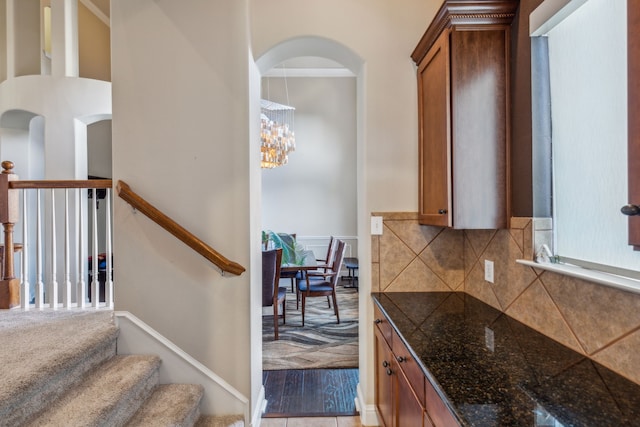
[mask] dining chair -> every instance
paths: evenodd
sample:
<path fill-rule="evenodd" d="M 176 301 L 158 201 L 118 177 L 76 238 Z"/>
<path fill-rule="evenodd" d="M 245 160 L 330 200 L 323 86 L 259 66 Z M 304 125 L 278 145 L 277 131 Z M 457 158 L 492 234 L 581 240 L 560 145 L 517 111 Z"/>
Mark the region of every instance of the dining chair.
<path fill-rule="evenodd" d="M 338 325 L 340 322 L 336 293 L 336 287 L 340 276 L 340 272 L 344 258 L 346 246 L 342 240 L 338 240 L 336 247 L 336 251 L 335 260 L 325 278 L 313 279 L 309 277 L 298 281 L 298 287 L 297 291 L 301 297 L 302 305 L 302 326 L 304 326 L 305 316 L 306 298 L 313 297 L 332 297 L 334 312 L 336 316 Z"/>
<path fill-rule="evenodd" d="M 278 323 L 279 311 L 279 305 L 282 304 L 282 312 L 283 324 L 286 324 L 286 295 L 287 291 L 286 287 L 279 287 L 278 285 L 282 260 L 282 248 L 268 250 L 262 251 L 262 307 L 273 307 L 274 327 L 274 332 L 275 340 L 279 339 Z"/>
<path fill-rule="evenodd" d="M 319 280 L 317 279 L 328 280 L 331 276 L 333 265 L 336 260 L 336 247 L 338 240 L 331 236 L 325 259 L 315 259 L 318 263 L 318 269 L 306 271 L 304 275 L 300 274 L 296 277 L 296 281 L 305 280 L 306 275 L 312 280 Z M 299 291 L 296 294 L 296 309 L 299 309 L 300 296 Z M 328 295 L 327 300 L 329 308 L 331 307 L 330 299 Z"/>
<path fill-rule="evenodd" d="M 318 270 L 312 270 L 305 272 L 311 277 L 321 277 L 326 280 L 329 276 L 328 273 L 330 273 L 333 268 L 333 264 L 335 263 L 336 245 L 338 240 L 331 236 L 326 256 L 324 259 L 316 259 L 318 262 Z"/>
<path fill-rule="evenodd" d="M 324 259 L 316 259 L 320 266 L 324 265 L 326 269 L 327 268 L 328 268 L 333 258 L 333 253 L 335 250 L 335 246 L 337 239 L 334 238 L 334 236 L 330 236 L 329 244 L 328 245 L 327 252 Z"/>

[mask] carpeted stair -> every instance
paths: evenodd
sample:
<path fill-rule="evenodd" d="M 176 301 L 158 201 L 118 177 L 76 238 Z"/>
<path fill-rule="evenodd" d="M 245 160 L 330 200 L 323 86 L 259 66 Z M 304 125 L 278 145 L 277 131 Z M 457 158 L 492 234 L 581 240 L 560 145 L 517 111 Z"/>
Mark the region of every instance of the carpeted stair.
<path fill-rule="evenodd" d="M 235 427 L 244 425 L 241 416 L 224 417 L 200 416 L 199 406 L 203 395 L 203 386 L 186 384 L 158 384 L 160 359 L 152 355 L 116 355 L 116 344 L 118 330 L 113 321 L 111 311 L 39 311 L 25 312 L 3 310 L 0 314 L 0 426 L 168 426 Z"/>

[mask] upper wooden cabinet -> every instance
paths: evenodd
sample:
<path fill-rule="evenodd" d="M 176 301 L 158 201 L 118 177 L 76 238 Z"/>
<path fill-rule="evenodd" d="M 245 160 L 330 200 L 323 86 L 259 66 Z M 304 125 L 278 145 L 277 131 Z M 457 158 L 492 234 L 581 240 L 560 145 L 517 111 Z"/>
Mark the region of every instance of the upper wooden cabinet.
<path fill-rule="evenodd" d="M 508 227 L 509 209 L 509 148 L 510 116 L 509 91 L 510 25 L 518 4 L 517 0 L 485 1 L 451 0 L 445 2 L 413 52 L 412 57 L 418 67 L 419 157 L 419 219 L 421 224 L 453 227 L 463 229 L 492 229 Z"/>

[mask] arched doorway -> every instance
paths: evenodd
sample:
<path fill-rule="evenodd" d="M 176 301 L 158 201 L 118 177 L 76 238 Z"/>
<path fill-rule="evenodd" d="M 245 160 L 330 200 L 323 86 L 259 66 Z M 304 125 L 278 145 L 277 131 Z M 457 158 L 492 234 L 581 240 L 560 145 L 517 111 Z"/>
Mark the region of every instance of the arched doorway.
<path fill-rule="evenodd" d="M 282 80 L 285 75 L 290 87 L 305 85 L 293 83 L 294 79 L 304 78 L 305 72 L 299 69 L 305 69 L 304 61 L 308 61 L 311 65 L 306 66 L 306 76 L 317 76 L 323 74 L 317 69 L 324 66 L 326 74 L 349 76 L 354 93 L 350 111 L 353 130 L 354 153 L 347 166 L 353 174 L 353 193 L 350 201 L 353 205 L 354 216 L 353 233 L 353 255 L 358 256 L 365 245 L 369 245 L 368 236 L 361 233 L 364 195 L 363 149 L 362 112 L 359 110 L 363 104 L 362 99 L 363 73 L 362 60 L 345 46 L 328 39 L 317 37 L 302 37 L 285 41 L 275 46 L 259 58 L 256 62 L 263 78 L 263 96 L 269 92 L 274 95 L 273 83 L 267 83 L 270 87 L 265 91 L 265 80 L 279 75 Z M 273 185 L 273 180 L 263 175 L 262 183 L 264 203 L 266 185 Z M 304 173 L 297 180 L 304 182 L 311 174 L 312 167 L 307 166 Z M 295 152 L 290 155 L 290 164 L 296 161 Z M 360 306 L 359 295 L 357 295 L 355 305 Z M 285 232 L 296 232 L 299 230 L 288 228 Z M 299 203 L 293 195 L 290 202 Z M 338 154 L 337 159 L 348 157 Z M 280 226 L 286 226 L 286 222 L 279 222 Z M 363 253 L 368 257 L 368 250 L 364 249 Z M 287 85 L 286 79 L 279 84 Z M 282 209 L 287 210 L 287 206 L 283 204 Z M 291 95 L 291 89 L 285 88 Z M 365 290 L 360 295 L 367 295 Z M 278 102 L 283 100 L 269 99 Z M 351 403 L 355 395 L 350 397 Z M 293 101 L 292 106 L 297 107 Z M 294 73 L 294 68 L 299 71 Z M 273 189 L 269 188 L 270 194 Z"/>

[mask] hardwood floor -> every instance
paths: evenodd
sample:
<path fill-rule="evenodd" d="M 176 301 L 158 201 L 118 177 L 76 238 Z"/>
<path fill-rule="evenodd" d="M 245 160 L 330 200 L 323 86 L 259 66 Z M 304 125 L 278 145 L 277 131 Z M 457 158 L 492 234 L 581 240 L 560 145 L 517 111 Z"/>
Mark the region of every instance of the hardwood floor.
<path fill-rule="evenodd" d="M 262 418 L 310 417 L 349 416 L 357 415 L 355 406 L 356 388 L 359 380 L 358 375 L 358 369 L 309 369 L 305 370 L 279 370 L 263 372 L 263 381 L 267 406 Z"/>

